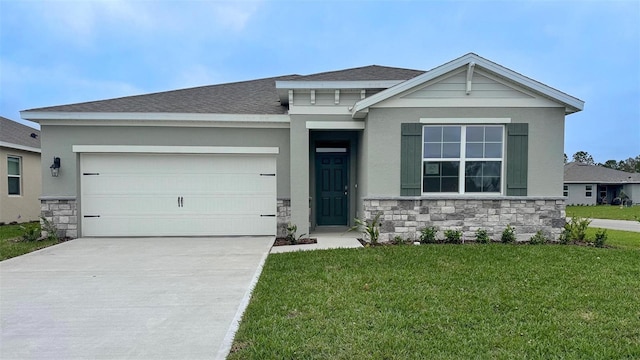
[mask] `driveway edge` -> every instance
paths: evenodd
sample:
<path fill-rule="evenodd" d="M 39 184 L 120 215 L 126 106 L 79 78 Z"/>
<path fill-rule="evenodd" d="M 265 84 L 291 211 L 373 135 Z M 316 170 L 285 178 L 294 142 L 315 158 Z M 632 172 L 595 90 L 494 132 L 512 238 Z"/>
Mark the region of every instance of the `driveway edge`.
<path fill-rule="evenodd" d="M 267 258 L 269 256 L 270 250 L 264 253 L 256 270 L 249 286 L 238 308 L 229 328 L 219 349 L 215 359 L 224 360 L 229 355 L 236 332 L 238 331 L 240 322 L 245 311 L 248 306 L 253 291 L 258 281 Z"/>

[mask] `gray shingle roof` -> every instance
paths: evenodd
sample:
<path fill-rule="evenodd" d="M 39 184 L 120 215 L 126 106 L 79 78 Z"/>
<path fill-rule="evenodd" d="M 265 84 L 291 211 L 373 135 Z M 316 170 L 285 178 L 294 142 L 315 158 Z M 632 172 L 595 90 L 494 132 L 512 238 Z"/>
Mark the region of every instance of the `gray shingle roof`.
<path fill-rule="evenodd" d="M 368 66 L 342 70 L 336 71 L 325 72 L 298 77 L 294 80 L 315 81 L 359 81 L 382 80 L 407 80 L 420 75 L 426 71 L 373 65 Z"/>
<path fill-rule="evenodd" d="M 77 112 L 125 112 L 200 113 L 242 114 L 284 114 L 286 110 L 279 102 L 278 96 L 275 90 L 275 80 L 294 80 L 298 75 L 284 76 L 224 84 L 198 87 L 126 97 L 33 109 L 26 111 Z"/>
<path fill-rule="evenodd" d="M 102 112 L 197 113 L 237 114 L 285 114 L 287 109 L 280 102 L 274 83 L 279 80 L 334 81 L 393 80 L 406 80 L 424 73 L 424 71 L 371 65 L 364 67 L 307 75 L 308 76 L 291 75 L 184 89 L 96 101 L 31 109 L 26 111 L 51 112 Z"/>
<path fill-rule="evenodd" d="M 40 148 L 40 131 L 30 127 L 11 120 L 0 116 L 0 142 L 5 142 L 11 144 L 35 148 Z M 36 134 L 35 138 L 30 134 Z"/>
<path fill-rule="evenodd" d="M 640 183 L 640 173 L 630 173 L 595 165 L 589 165 L 576 162 L 572 162 L 564 165 L 564 182 L 583 183 L 619 184 L 624 183 Z"/>

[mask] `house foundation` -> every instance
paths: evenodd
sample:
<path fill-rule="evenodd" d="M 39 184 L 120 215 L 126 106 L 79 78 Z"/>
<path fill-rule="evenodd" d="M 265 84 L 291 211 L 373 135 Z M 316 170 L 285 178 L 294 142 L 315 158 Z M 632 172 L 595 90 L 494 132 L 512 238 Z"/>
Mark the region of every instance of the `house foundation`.
<path fill-rule="evenodd" d="M 492 240 L 499 241 L 503 230 L 509 225 L 515 229 L 517 241 L 527 241 L 539 230 L 550 240 L 557 241 L 563 230 L 566 220 L 564 197 L 499 197 L 465 198 L 439 197 L 435 198 L 413 197 L 373 197 L 364 199 L 364 216 L 368 221 L 381 212 L 380 241 L 389 241 L 398 235 L 405 239 L 419 240 L 421 228 L 435 225 L 439 231 L 439 238 L 443 238 L 442 231 L 450 229 L 463 231 L 463 241 L 475 241 L 475 232 L 479 229 L 485 229 Z"/>

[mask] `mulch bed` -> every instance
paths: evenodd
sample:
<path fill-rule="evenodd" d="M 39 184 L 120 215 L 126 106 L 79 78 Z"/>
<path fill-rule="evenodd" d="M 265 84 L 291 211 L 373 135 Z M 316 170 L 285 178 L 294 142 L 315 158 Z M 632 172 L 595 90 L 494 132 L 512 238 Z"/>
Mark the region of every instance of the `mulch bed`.
<path fill-rule="evenodd" d="M 279 237 L 275 239 L 273 246 L 285 246 L 292 245 L 286 238 L 282 237 Z M 303 239 L 299 239 L 296 245 L 301 245 L 314 244 L 318 243 L 316 238 L 301 238 Z"/>

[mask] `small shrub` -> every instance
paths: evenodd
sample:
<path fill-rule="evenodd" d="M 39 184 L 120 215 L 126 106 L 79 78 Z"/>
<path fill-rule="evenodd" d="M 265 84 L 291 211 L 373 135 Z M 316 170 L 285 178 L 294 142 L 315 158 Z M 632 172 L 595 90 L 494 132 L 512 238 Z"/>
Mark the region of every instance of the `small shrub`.
<path fill-rule="evenodd" d="M 429 226 L 421 229 L 420 240 L 422 244 L 436 243 L 437 241 L 436 235 L 438 230 L 437 227 L 433 226 Z"/>
<path fill-rule="evenodd" d="M 507 225 L 507 226 L 502 233 L 501 238 L 501 242 L 504 243 L 513 243 L 516 241 L 515 228 L 511 227 L 511 225 Z"/>
<path fill-rule="evenodd" d="M 536 245 L 545 244 L 548 240 L 541 230 L 538 230 L 535 235 L 532 236 L 529 242 L 532 245 Z"/>
<path fill-rule="evenodd" d="M 51 222 L 44 217 L 41 217 L 41 227 L 42 231 L 46 233 L 46 239 L 48 240 L 57 241 L 59 240 L 58 231 L 57 227 Z"/>
<path fill-rule="evenodd" d="M 37 226 L 29 226 L 31 227 L 20 226 L 20 228 L 23 232 L 22 236 L 22 240 L 28 242 L 38 241 L 39 240 L 41 235 L 40 232 L 40 228 Z"/>
<path fill-rule="evenodd" d="M 603 248 L 608 237 L 607 233 L 605 229 L 601 229 L 596 232 L 595 236 L 594 245 L 599 248 Z"/>
<path fill-rule="evenodd" d="M 491 240 L 488 235 L 487 231 L 484 229 L 477 229 L 475 233 L 475 236 L 476 242 L 483 244 L 486 244 L 490 242 Z"/>
<path fill-rule="evenodd" d="M 287 227 L 287 231 L 286 240 L 290 243 L 288 244 L 294 245 L 298 244 L 299 240 L 306 234 L 302 234 L 302 235 L 296 237 L 297 229 L 297 225 L 289 223 Z"/>
<path fill-rule="evenodd" d="M 392 244 L 395 245 L 402 245 L 407 243 L 409 242 L 401 237 L 402 236 L 396 235 L 391 241 Z"/>
<path fill-rule="evenodd" d="M 379 228 L 380 224 L 379 219 L 383 213 L 378 213 L 370 222 L 366 220 L 362 220 L 357 218 L 354 219 L 355 225 L 347 231 L 357 231 L 362 233 L 364 237 L 369 239 L 371 245 L 377 245 L 379 237 Z"/>
<path fill-rule="evenodd" d="M 577 217 L 572 217 L 570 221 L 567 223 L 565 225 L 563 233 L 564 238 L 561 237 L 561 241 L 564 243 L 571 241 L 584 241 L 586 237 L 586 231 L 588 227 L 591 222 L 591 220 L 585 218 Z"/>
<path fill-rule="evenodd" d="M 461 243 L 462 235 L 462 231 L 458 230 L 449 229 L 444 231 L 445 241 L 447 243 L 452 243 L 457 244 Z"/>

